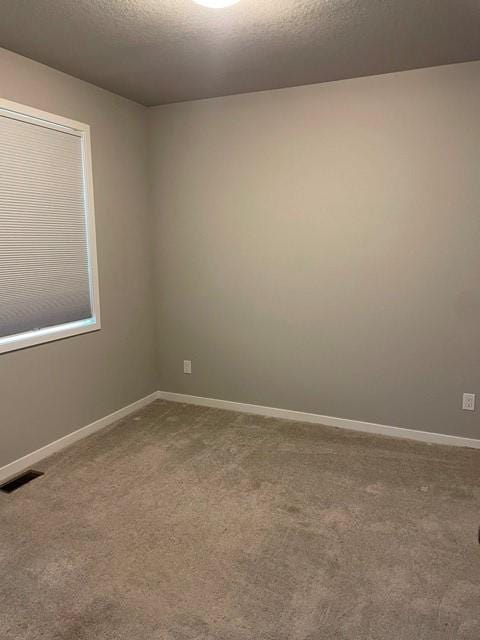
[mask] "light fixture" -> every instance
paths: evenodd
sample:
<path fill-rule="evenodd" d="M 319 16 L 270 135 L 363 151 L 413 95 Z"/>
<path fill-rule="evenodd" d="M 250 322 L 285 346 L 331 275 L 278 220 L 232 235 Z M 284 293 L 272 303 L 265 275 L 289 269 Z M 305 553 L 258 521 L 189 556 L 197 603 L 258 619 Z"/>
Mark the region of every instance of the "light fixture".
<path fill-rule="evenodd" d="M 198 4 L 206 7 L 213 8 L 224 8 L 235 4 L 240 0 L 193 0 Z"/>

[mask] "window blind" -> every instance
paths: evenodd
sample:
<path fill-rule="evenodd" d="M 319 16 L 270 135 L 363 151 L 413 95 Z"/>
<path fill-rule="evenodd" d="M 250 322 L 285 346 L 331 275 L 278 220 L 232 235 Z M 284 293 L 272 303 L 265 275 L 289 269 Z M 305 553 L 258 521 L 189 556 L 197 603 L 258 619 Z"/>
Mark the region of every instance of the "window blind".
<path fill-rule="evenodd" d="M 10 117 L 0 111 L 0 338 L 92 318 L 92 305 L 89 266 L 85 179 L 83 163 L 82 137 L 66 127 L 54 127 L 35 119 Z"/>

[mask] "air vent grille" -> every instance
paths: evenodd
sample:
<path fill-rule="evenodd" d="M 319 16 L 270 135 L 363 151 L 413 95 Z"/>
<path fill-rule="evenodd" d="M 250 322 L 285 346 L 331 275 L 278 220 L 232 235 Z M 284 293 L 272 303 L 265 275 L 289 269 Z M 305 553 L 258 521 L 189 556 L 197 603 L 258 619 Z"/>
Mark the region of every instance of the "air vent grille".
<path fill-rule="evenodd" d="M 11 479 L 0 486 L 0 491 L 7 493 L 11 493 L 36 478 L 43 475 L 43 472 L 33 470 L 29 470 Z"/>

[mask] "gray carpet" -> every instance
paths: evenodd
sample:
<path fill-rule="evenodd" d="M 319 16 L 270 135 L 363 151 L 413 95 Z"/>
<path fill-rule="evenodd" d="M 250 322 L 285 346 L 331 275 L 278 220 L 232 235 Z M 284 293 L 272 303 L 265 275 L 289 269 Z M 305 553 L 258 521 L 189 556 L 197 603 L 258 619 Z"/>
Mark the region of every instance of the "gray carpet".
<path fill-rule="evenodd" d="M 480 640 L 480 546 L 477 539 L 480 520 L 480 451 L 434 446 L 161 401 L 36 466 L 47 473 L 10 495 L 0 494 L 0 640 L 407 640 Z"/>

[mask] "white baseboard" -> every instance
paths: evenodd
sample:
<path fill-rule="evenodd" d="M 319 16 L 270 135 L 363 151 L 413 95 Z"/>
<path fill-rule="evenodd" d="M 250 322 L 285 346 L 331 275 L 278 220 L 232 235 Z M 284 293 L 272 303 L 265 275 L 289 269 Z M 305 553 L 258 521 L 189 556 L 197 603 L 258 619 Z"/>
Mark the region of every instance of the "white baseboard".
<path fill-rule="evenodd" d="M 155 392 L 145 397 L 140 399 L 135 402 L 99 419 L 94 422 L 79 429 L 59 439 L 0 468 L 0 482 L 3 482 L 15 476 L 36 464 L 43 459 L 100 430 L 138 410 L 149 404 L 158 398 L 158 392 Z"/>
<path fill-rule="evenodd" d="M 244 403 L 181 394 L 172 392 L 158 391 L 157 398 L 165 400 L 235 411 L 296 421 L 318 424 L 355 431 L 407 439 L 436 444 L 465 447 L 480 449 L 480 439 L 475 439 L 392 426 L 303 412 Z"/>
<path fill-rule="evenodd" d="M 36 464 L 43 459 L 100 430 L 142 408 L 157 399 L 222 409 L 289 420 L 329 426 L 350 430 L 414 440 L 429 443 L 480 449 L 480 439 L 475 439 L 391 426 L 304 412 L 202 397 L 163 391 L 157 391 L 61 438 L 0 468 L 0 482 L 4 482 Z"/>

